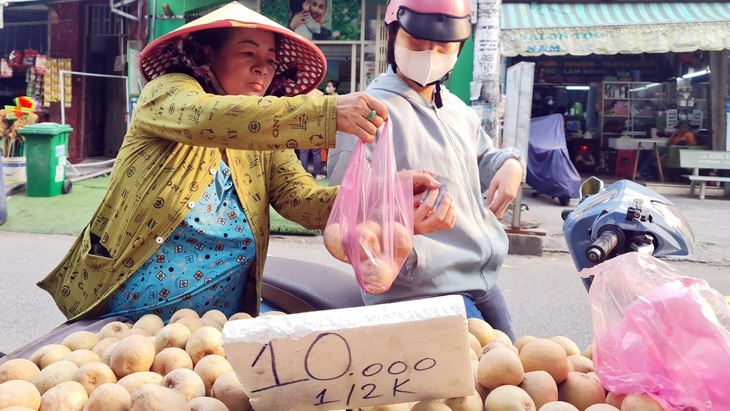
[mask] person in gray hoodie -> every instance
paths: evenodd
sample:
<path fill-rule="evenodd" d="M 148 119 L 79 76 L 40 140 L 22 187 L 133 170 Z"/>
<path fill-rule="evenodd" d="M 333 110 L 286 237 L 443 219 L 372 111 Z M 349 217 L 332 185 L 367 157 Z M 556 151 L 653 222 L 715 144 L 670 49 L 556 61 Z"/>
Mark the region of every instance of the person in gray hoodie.
<path fill-rule="evenodd" d="M 504 332 L 514 341 L 511 318 L 503 295 L 496 283 L 498 272 L 508 251 L 508 238 L 498 219 L 516 195 L 525 173 L 524 162 L 520 153 L 513 149 L 496 149 L 491 138 L 483 131 L 476 113 L 442 85 L 452 70 L 464 42 L 471 34 L 469 0 L 389 0 L 385 20 L 388 36 L 388 71 L 375 79 L 365 91 L 385 104 L 392 122 L 394 150 L 398 169 L 427 169 L 435 172 L 442 183 L 440 196 L 436 189 L 422 199 L 433 208 L 433 212 L 416 216 L 414 246 L 412 251 L 390 289 L 382 294 L 363 294 L 365 304 L 376 304 L 453 294 L 463 295 L 468 316 L 484 319 L 493 327 Z M 338 133 L 336 148 L 330 150 L 327 166 L 331 185 L 341 183 L 357 141 L 354 135 Z M 445 214 L 445 207 L 453 216 L 447 224 L 429 221 L 434 213 Z M 369 144 L 368 157 L 375 144 Z"/>

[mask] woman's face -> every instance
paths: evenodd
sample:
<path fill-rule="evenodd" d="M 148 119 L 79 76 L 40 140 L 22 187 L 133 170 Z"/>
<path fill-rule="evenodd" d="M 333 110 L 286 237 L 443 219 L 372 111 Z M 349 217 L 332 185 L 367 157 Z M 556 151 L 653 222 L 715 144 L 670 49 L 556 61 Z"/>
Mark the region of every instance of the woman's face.
<path fill-rule="evenodd" d="M 276 70 L 276 54 L 274 34 L 268 31 L 245 28 L 232 28 L 230 39 L 216 52 L 208 47 L 206 52 L 211 63 L 210 68 L 218 81 L 228 95 L 254 95 L 263 96 L 271 83 Z"/>

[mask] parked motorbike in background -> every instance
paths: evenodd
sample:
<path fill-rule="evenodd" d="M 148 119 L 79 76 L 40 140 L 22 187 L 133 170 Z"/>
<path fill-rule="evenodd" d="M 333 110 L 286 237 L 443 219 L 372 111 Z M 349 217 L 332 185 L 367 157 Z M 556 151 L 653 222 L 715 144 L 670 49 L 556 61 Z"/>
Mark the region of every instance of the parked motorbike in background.
<path fill-rule="evenodd" d="M 567 206 L 572 198 L 577 198 L 579 187 L 581 183 L 580 176 L 572 162 L 566 145 L 565 126 L 562 113 L 533 118 L 531 122 L 527 161 L 526 183 L 534 189 L 533 197 L 543 194 L 558 200 L 561 206 Z"/>
<path fill-rule="evenodd" d="M 589 177 L 580 187 L 581 201 L 575 209 L 567 209 L 563 211 L 563 232 L 571 256 L 578 271 L 597 265 L 615 256 L 630 252 L 637 252 L 657 257 L 666 256 L 687 256 L 693 252 L 694 235 L 689 223 L 673 203 L 659 194 L 641 185 L 628 180 L 620 180 L 604 188 L 604 183 L 596 177 Z M 593 278 L 582 278 L 586 289 L 590 288 Z"/>

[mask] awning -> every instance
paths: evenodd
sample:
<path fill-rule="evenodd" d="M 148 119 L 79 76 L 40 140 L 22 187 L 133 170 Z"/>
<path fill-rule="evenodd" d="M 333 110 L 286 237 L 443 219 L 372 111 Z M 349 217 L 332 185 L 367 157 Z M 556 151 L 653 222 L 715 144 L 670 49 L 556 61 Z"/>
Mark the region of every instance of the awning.
<path fill-rule="evenodd" d="M 690 52 L 698 50 L 717 50 L 730 49 L 730 3 L 688 2 L 684 3 L 628 3 L 606 4 L 571 4 L 519 3 L 501 4 L 500 45 L 502 54 L 506 56 L 570 55 L 642 53 Z"/>

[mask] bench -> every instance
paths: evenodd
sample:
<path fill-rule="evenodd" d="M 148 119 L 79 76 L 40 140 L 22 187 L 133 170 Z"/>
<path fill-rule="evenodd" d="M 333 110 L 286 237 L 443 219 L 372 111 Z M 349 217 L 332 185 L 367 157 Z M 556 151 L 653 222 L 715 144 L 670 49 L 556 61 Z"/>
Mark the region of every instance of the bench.
<path fill-rule="evenodd" d="M 704 200 L 705 196 L 705 186 L 708 181 L 730 183 L 730 177 L 712 176 L 705 176 L 699 175 L 700 169 L 726 170 L 730 170 L 730 152 L 721 151 L 699 150 L 679 150 L 680 160 L 680 167 L 693 169 L 692 175 L 682 175 L 689 178 L 691 183 L 690 188 L 690 195 L 694 195 L 695 186 L 698 182 L 700 186 L 699 200 Z"/>
<path fill-rule="evenodd" d="M 685 146 L 681 145 L 666 146 L 666 155 L 661 157 L 665 180 L 672 181 L 680 181 L 681 176 L 692 172 L 692 170 L 685 169 L 680 166 L 680 150 L 709 150 L 710 148 L 706 146 L 694 145 Z"/>

